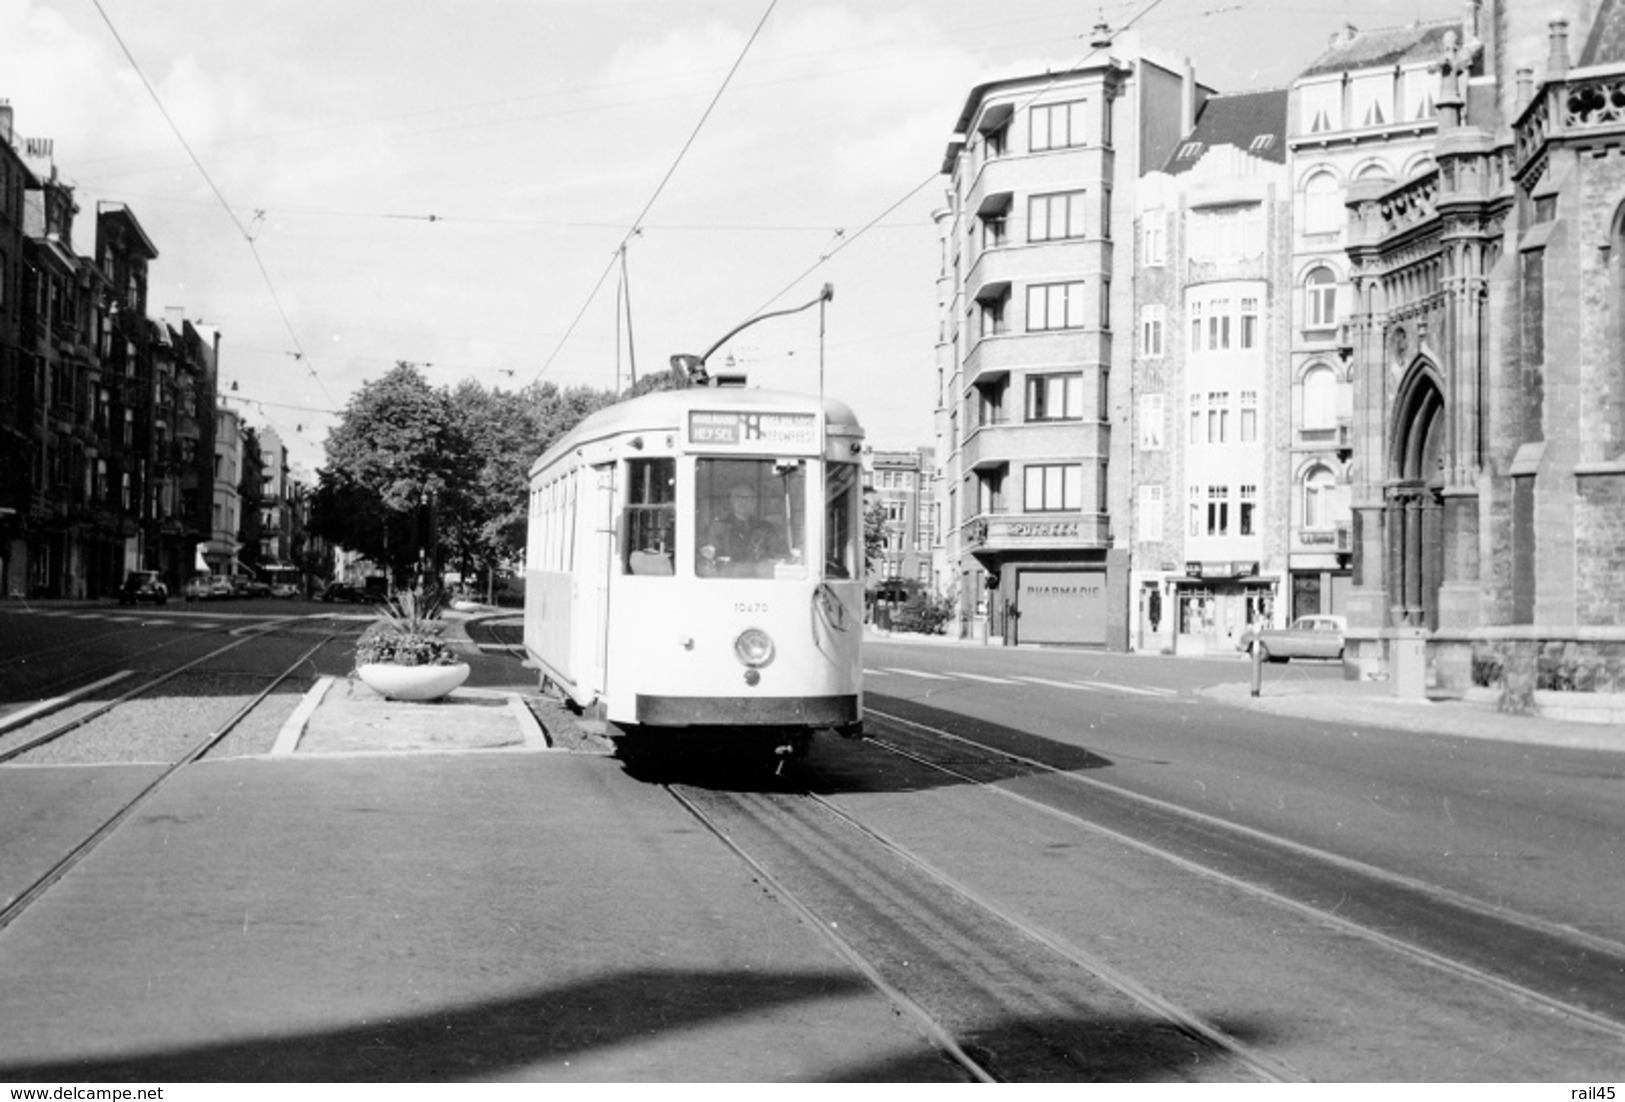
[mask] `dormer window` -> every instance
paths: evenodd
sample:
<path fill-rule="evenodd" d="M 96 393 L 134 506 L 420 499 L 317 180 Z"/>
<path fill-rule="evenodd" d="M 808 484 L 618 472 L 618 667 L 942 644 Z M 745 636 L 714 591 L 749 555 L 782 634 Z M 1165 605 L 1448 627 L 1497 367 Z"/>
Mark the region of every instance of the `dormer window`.
<path fill-rule="evenodd" d="M 1272 149 L 1276 141 L 1276 134 L 1260 134 L 1252 138 L 1249 148 L 1252 153 L 1263 153 Z"/>

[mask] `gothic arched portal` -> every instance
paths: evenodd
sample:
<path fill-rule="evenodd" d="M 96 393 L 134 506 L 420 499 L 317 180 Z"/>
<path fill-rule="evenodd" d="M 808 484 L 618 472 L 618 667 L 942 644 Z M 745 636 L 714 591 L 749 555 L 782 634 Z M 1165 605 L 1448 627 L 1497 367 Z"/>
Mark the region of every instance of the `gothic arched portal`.
<path fill-rule="evenodd" d="M 1442 492 L 1444 477 L 1442 454 L 1446 408 L 1437 369 L 1424 358 L 1413 363 L 1399 392 L 1390 422 L 1385 497 L 1385 523 L 1390 621 L 1394 626 L 1436 628 L 1438 624 L 1438 597 L 1444 564 Z"/>

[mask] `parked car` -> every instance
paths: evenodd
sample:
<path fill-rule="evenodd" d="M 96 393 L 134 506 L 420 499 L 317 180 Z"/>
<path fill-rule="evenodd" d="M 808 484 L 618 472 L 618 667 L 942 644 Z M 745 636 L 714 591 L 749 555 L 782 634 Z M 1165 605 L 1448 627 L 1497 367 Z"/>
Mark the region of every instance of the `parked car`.
<path fill-rule="evenodd" d="M 1238 639 L 1238 649 L 1248 653 L 1256 644 L 1262 661 L 1283 662 L 1293 658 L 1318 658 L 1341 659 L 1344 653 L 1346 626 L 1346 618 L 1340 615 L 1310 615 L 1301 617 L 1285 628 L 1250 629 Z"/>
<path fill-rule="evenodd" d="M 322 595 L 322 599 L 327 602 L 342 601 L 356 603 L 363 602 L 367 599 L 365 593 L 357 587 L 349 583 L 341 582 L 333 582 L 326 587 Z"/>
<path fill-rule="evenodd" d="M 213 577 L 209 574 L 196 574 L 186 582 L 183 591 L 183 598 L 188 601 L 209 599 L 212 595 Z"/>
<path fill-rule="evenodd" d="M 298 585 L 289 581 L 279 581 L 272 583 L 269 587 L 269 595 L 274 598 L 283 599 L 292 599 L 299 595 Z"/>
<path fill-rule="evenodd" d="M 135 605 L 144 600 L 161 605 L 167 603 L 167 586 L 161 579 L 159 572 L 150 570 L 129 571 L 119 593 L 119 601 L 121 605 Z"/>
<path fill-rule="evenodd" d="M 230 579 L 234 597 L 247 598 L 266 597 L 270 596 L 270 586 L 262 581 L 247 575 L 235 575 Z"/>
<path fill-rule="evenodd" d="M 209 583 L 208 595 L 210 599 L 227 599 L 235 595 L 229 578 L 222 576 L 212 576 Z"/>

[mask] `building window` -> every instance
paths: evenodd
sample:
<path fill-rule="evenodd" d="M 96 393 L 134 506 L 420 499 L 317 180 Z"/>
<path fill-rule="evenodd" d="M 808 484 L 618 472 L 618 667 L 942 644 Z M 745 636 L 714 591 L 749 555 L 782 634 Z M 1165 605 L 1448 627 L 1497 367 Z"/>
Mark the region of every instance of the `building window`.
<path fill-rule="evenodd" d="M 1332 496 L 1335 489 L 1335 476 L 1326 467 L 1317 465 L 1305 477 L 1303 487 L 1304 493 L 1303 510 L 1305 529 L 1326 529 L 1332 527 Z"/>
<path fill-rule="evenodd" d="M 1254 297 L 1243 297 L 1240 301 L 1240 349 L 1251 349 L 1257 346 L 1258 314 L 1258 299 Z"/>
<path fill-rule="evenodd" d="M 1228 350 L 1230 346 L 1232 321 L 1229 300 L 1221 298 L 1211 300 L 1208 318 L 1208 339 L 1207 346 L 1210 351 Z"/>
<path fill-rule="evenodd" d="M 1026 329 L 1030 332 L 1081 328 L 1085 325 L 1084 281 L 1036 285 L 1027 288 L 1027 308 Z"/>
<path fill-rule="evenodd" d="M 1258 203 L 1234 206 L 1193 210 L 1189 216 L 1189 258 L 1194 261 L 1208 263 L 1232 263 L 1261 256 L 1264 250 L 1264 224 L 1262 207 Z"/>
<path fill-rule="evenodd" d="M 1079 191 L 1033 196 L 1029 199 L 1028 241 L 1033 242 L 1085 237 L 1086 233 L 1086 191 Z"/>
<path fill-rule="evenodd" d="M 1081 418 L 1082 384 L 1082 373 L 1031 375 L 1026 378 L 1026 421 L 1076 420 Z"/>
<path fill-rule="evenodd" d="M 976 423 L 978 426 L 1002 424 L 1004 420 L 1002 406 L 1009 383 L 1009 375 L 1002 375 L 993 381 L 977 384 L 975 388 L 977 395 Z"/>
<path fill-rule="evenodd" d="M 977 305 L 979 324 L 979 335 L 984 338 L 1001 334 L 1007 332 L 1006 309 L 1010 298 L 1009 291 L 1005 291 L 993 297 L 978 299 Z"/>
<path fill-rule="evenodd" d="M 1238 520 L 1238 534 L 1242 536 L 1255 535 L 1256 486 L 1251 484 L 1244 484 L 1239 487 Z"/>
<path fill-rule="evenodd" d="M 1203 304 L 1199 301 L 1192 300 L 1189 305 L 1190 329 L 1189 351 L 1193 353 L 1200 352 L 1202 348 L 1201 340 L 1203 317 Z"/>
<path fill-rule="evenodd" d="M 1003 484 L 1007 468 L 1002 466 L 978 471 L 978 504 L 980 513 L 990 515 L 1002 512 Z"/>
<path fill-rule="evenodd" d="M 1086 145 L 1086 101 L 1078 100 L 1064 103 L 1035 106 L 1029 110 L 1030 132 L 1029 151 L 1036 152 L 1046 150 Z"/>
<path fill-rule="evenodd" d="M 1305 279 L 1305 329 L 1332 329 L 1336 323 L 1336 279 L 1331 270 L 1325 267 L 1316 267 Z"/>
<path fill-rule="evenodd" d="M 983 233 L 982 247 L 984 250 L 1002 246 L 1006 240 L 1007 219 L 1004 213 L 989 215 L 981 218 Z"/>
<path fill-rule="evenodd" d="M 1149 267 L 1157 267 L 1165 264 L 1166 244 L 1166 215 L 1162 210 L 1149 212 L 1142 223 L 1142 265 Z"/>
<path fill-rule="evenodd" d="M 1165 320 L 1165 307 L 1161 305 L 1146 305 L 1141 308 L 1141 354 L 1148 358 L 1160 358 L 1164 355 L 1163 346 L 1163 335 Z"/>
<path fill-rule="evenodd" d="M 985 156 L 989 158 L 1003 156 L 1007 150 L 1009 126 L 1007 121 L 1005 124 L 988 131 L 984 135 Z"/>
<path fill-rule="evenodd" d="M 1163 446 L 1164 420 L 1164 396 L 1159 393 L 1154 394 L 1142 394 L 1140 398 L 1139 435 L 1139 442 L 1141 450 L 1161 450 Z"/>
<path fill-rule="evenodd" d="M 1229 425 L 1228 392 L 1209 392 L 1207 396 L 1208 402 L 1208 429 L 1207 442 L 1211 444 L 1229 443 Z"/>
<path fill-rule="evenodd" d="M 1024 469 L 1024 512 L 1077 511 L 1081 509 L 1081 467 L 1075 464 L 1029 465 Z"/>
<path fill-rule="evenodd" d="M 1316 365 L 1305 373 L 1303 383 L 1303 414 L 1302 427 L 1307 430 L 1326 429 L 1336 427 L 1336 378 L 1332 369 L 1324 365 Z"/>
<path fill-rule="evenodd" d="M 1228 503 L 1229 491 L 1227 486 L 1210 486 L 1207 491 L 1206 534 L 1210 536 L 1223 536 L 1229 534 L 1229 512 Z"/>
<path fill-rule="evenodd" d="M 1239 430 L 1241 443 L 1255 443 L 1258 437 L 1257 412 L 1257 391 L 1244 390 L 1240 392 Z"/>
<path fill-rule="evenodd" d="M 1201 495 L 1201 488 L 1197 486 L 1191 486 L 1188 490 L 1187 498 L 1188 506 L 1188 522 L 1187 535 L 1194 537 L 1202 535 L 1202 525 L 1203 511 Z"/>
<path fill-rule="evenodd" d="M 1333 173 L 1323 171 L 1311 176 L 1305 187 L 1303 233 L 1308 234 L 1331 234 L 1341 231 L 1344 218 L 1341 189 Z"/>
<path fill-rule="evenodd" d="M 1202 430 L 1203 423 L 1202 412 L 1202 396 L 1200 392 L 1191 392 L 1189 399 L 1189 424 L 1188 443 L 1193 445 L 1207 442 Z"/>
<path fill-rule="evenodd" d="M 1157 484 L 1143 485 L 1139 488 L 1139 508 L 1137 518 L 1137 535 L 1140 542 L 1160 542 L 1163 538 L 1163 486 Z"/>

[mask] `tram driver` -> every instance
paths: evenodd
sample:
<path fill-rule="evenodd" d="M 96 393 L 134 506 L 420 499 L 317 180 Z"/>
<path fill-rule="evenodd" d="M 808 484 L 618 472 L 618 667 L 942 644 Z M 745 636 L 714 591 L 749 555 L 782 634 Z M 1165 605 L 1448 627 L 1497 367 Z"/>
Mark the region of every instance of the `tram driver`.
<path fill-rule="evenodd" d="M 749 575 L 756 573 L 759 566 L 785 557 L 788 553 L 784 538 L 776 525 L 758 515 L 758 498 L 754 489 L 747 485 L 737 485 L 728 493 L 728 512 L 711 523 L 707 535 L 707 540 L 699 549 L 699 573 L 704 574 L 724 573 Z"/>

